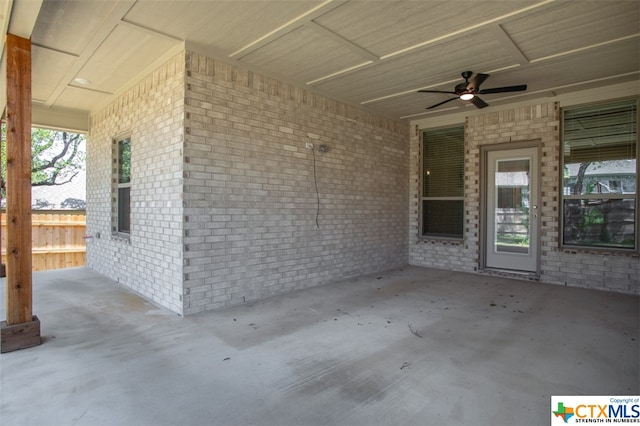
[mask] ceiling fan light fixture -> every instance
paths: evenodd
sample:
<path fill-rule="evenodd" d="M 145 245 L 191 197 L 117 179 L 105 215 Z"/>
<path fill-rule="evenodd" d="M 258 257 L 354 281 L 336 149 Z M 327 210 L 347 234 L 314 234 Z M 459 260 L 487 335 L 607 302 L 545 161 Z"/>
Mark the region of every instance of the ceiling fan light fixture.
<path fill-rule="evenodd" d="M 460 99 L 466 101 L 468 101 L 474 98 L 475 96 L 474 94 L 470 93 L 464 93 L 460 95 Z"/>

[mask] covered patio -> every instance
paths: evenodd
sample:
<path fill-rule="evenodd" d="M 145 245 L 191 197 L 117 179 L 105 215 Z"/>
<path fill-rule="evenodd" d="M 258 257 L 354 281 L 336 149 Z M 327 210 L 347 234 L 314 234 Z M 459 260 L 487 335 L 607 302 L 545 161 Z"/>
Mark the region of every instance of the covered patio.
<path fill-rule="evenodd" d="M 255 424 L 290 425 L 339 424 L 439 425 L 452 424 L 499 425 L 536 425 L 549 423 L 551 395 L 639 394 L 639 300 L 637 296 L 544 284 L 536 282 L 410 266 L 306 289 L 254 303 L 182 318 L 145 300 L 116 283 L 88 269 L 82 268 L 33 273 L 34 308 L 42 320 L 43 346 L 3 354 L 1 374 L 2 395 L 0 417 L 4 425 L 169 425 Z M 5 284 L 2 280 L 0 318 L 5 316 Z"/>

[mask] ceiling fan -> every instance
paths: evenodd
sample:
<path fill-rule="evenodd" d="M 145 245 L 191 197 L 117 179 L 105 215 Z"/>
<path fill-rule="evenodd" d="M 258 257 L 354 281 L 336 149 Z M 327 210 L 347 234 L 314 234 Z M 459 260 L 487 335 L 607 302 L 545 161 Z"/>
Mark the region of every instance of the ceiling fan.
<path fill-rule="evenodd" d="M 417 92 L 432 93 L 440 93 L 457 95 L 456 97 L 448 99 L 444 101 L 428 107 L 427 109 L 432 109 L 456 99 L 460 99 L 465 101 L 469 101 L 478 108 L 483 108 L 489 105 L 476 95 L 485 94 L 504 93 L 508 92 L 525 91 L 528 85 L 522 85 L 501 87 L 485 89 L 480 89 L 480 86 L 490 75 L 480 73 L 473 75 L 473 71 L 465 71 L 460 74 L 466 81 L 455 86 L 454 91 L 424 90 L 420 90 Z"/>

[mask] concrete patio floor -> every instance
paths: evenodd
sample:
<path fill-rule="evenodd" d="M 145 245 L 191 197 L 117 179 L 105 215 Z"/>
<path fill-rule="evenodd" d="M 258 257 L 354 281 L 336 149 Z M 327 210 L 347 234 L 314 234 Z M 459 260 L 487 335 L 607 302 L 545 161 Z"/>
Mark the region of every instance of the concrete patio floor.
<path fill-rule="evenodd" d="M 1 425 L 544 425 L 550 423 L 550 395 L 638 395 L 640 391 L 639 352 L 639 297 L 487 276 L 413 267 L 404 268 L 313 288 L 238 307 L 181 318 L 146 301 L 88 269 L 80 268 L 34 273 L 34 312 L 41 320 L 43 345 L 1 355 Z M 0 317 L 6 319 L 4 281 Z"/>

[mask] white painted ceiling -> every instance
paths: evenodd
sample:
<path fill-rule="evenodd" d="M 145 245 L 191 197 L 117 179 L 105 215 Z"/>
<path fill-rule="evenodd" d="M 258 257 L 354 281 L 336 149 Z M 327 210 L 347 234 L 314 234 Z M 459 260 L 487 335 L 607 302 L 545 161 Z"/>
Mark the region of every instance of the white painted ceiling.
<path fill-rule="evenodd" d="M 482 95 L 483 100 L 493 106 L 622 82 L 640 80 L 640 1 L 444 0 L 127 0 L 1 0 L 12 3 L 14 9 L 31 1 L 40 8 L 31 36 L 33 47 L 33 106 L 51 110 L 70 109 L 85 115 L 105 105 L 113 96 L 172 52 L 187 46 L 215 57 L 396 119 L 412 119 L 455 113 L 473 106 L 458 99 L 428 112 L 426 107 L 447 99 L 450 95 L 415 93 L 420 89 L 450 90 L 463 80 L 459 73 L 466 70 L 490 74 L 482 89 L 527 83 L 527 92 Z M 77 82 L 77 77 L 91 81 L 86 86 Z"/>

